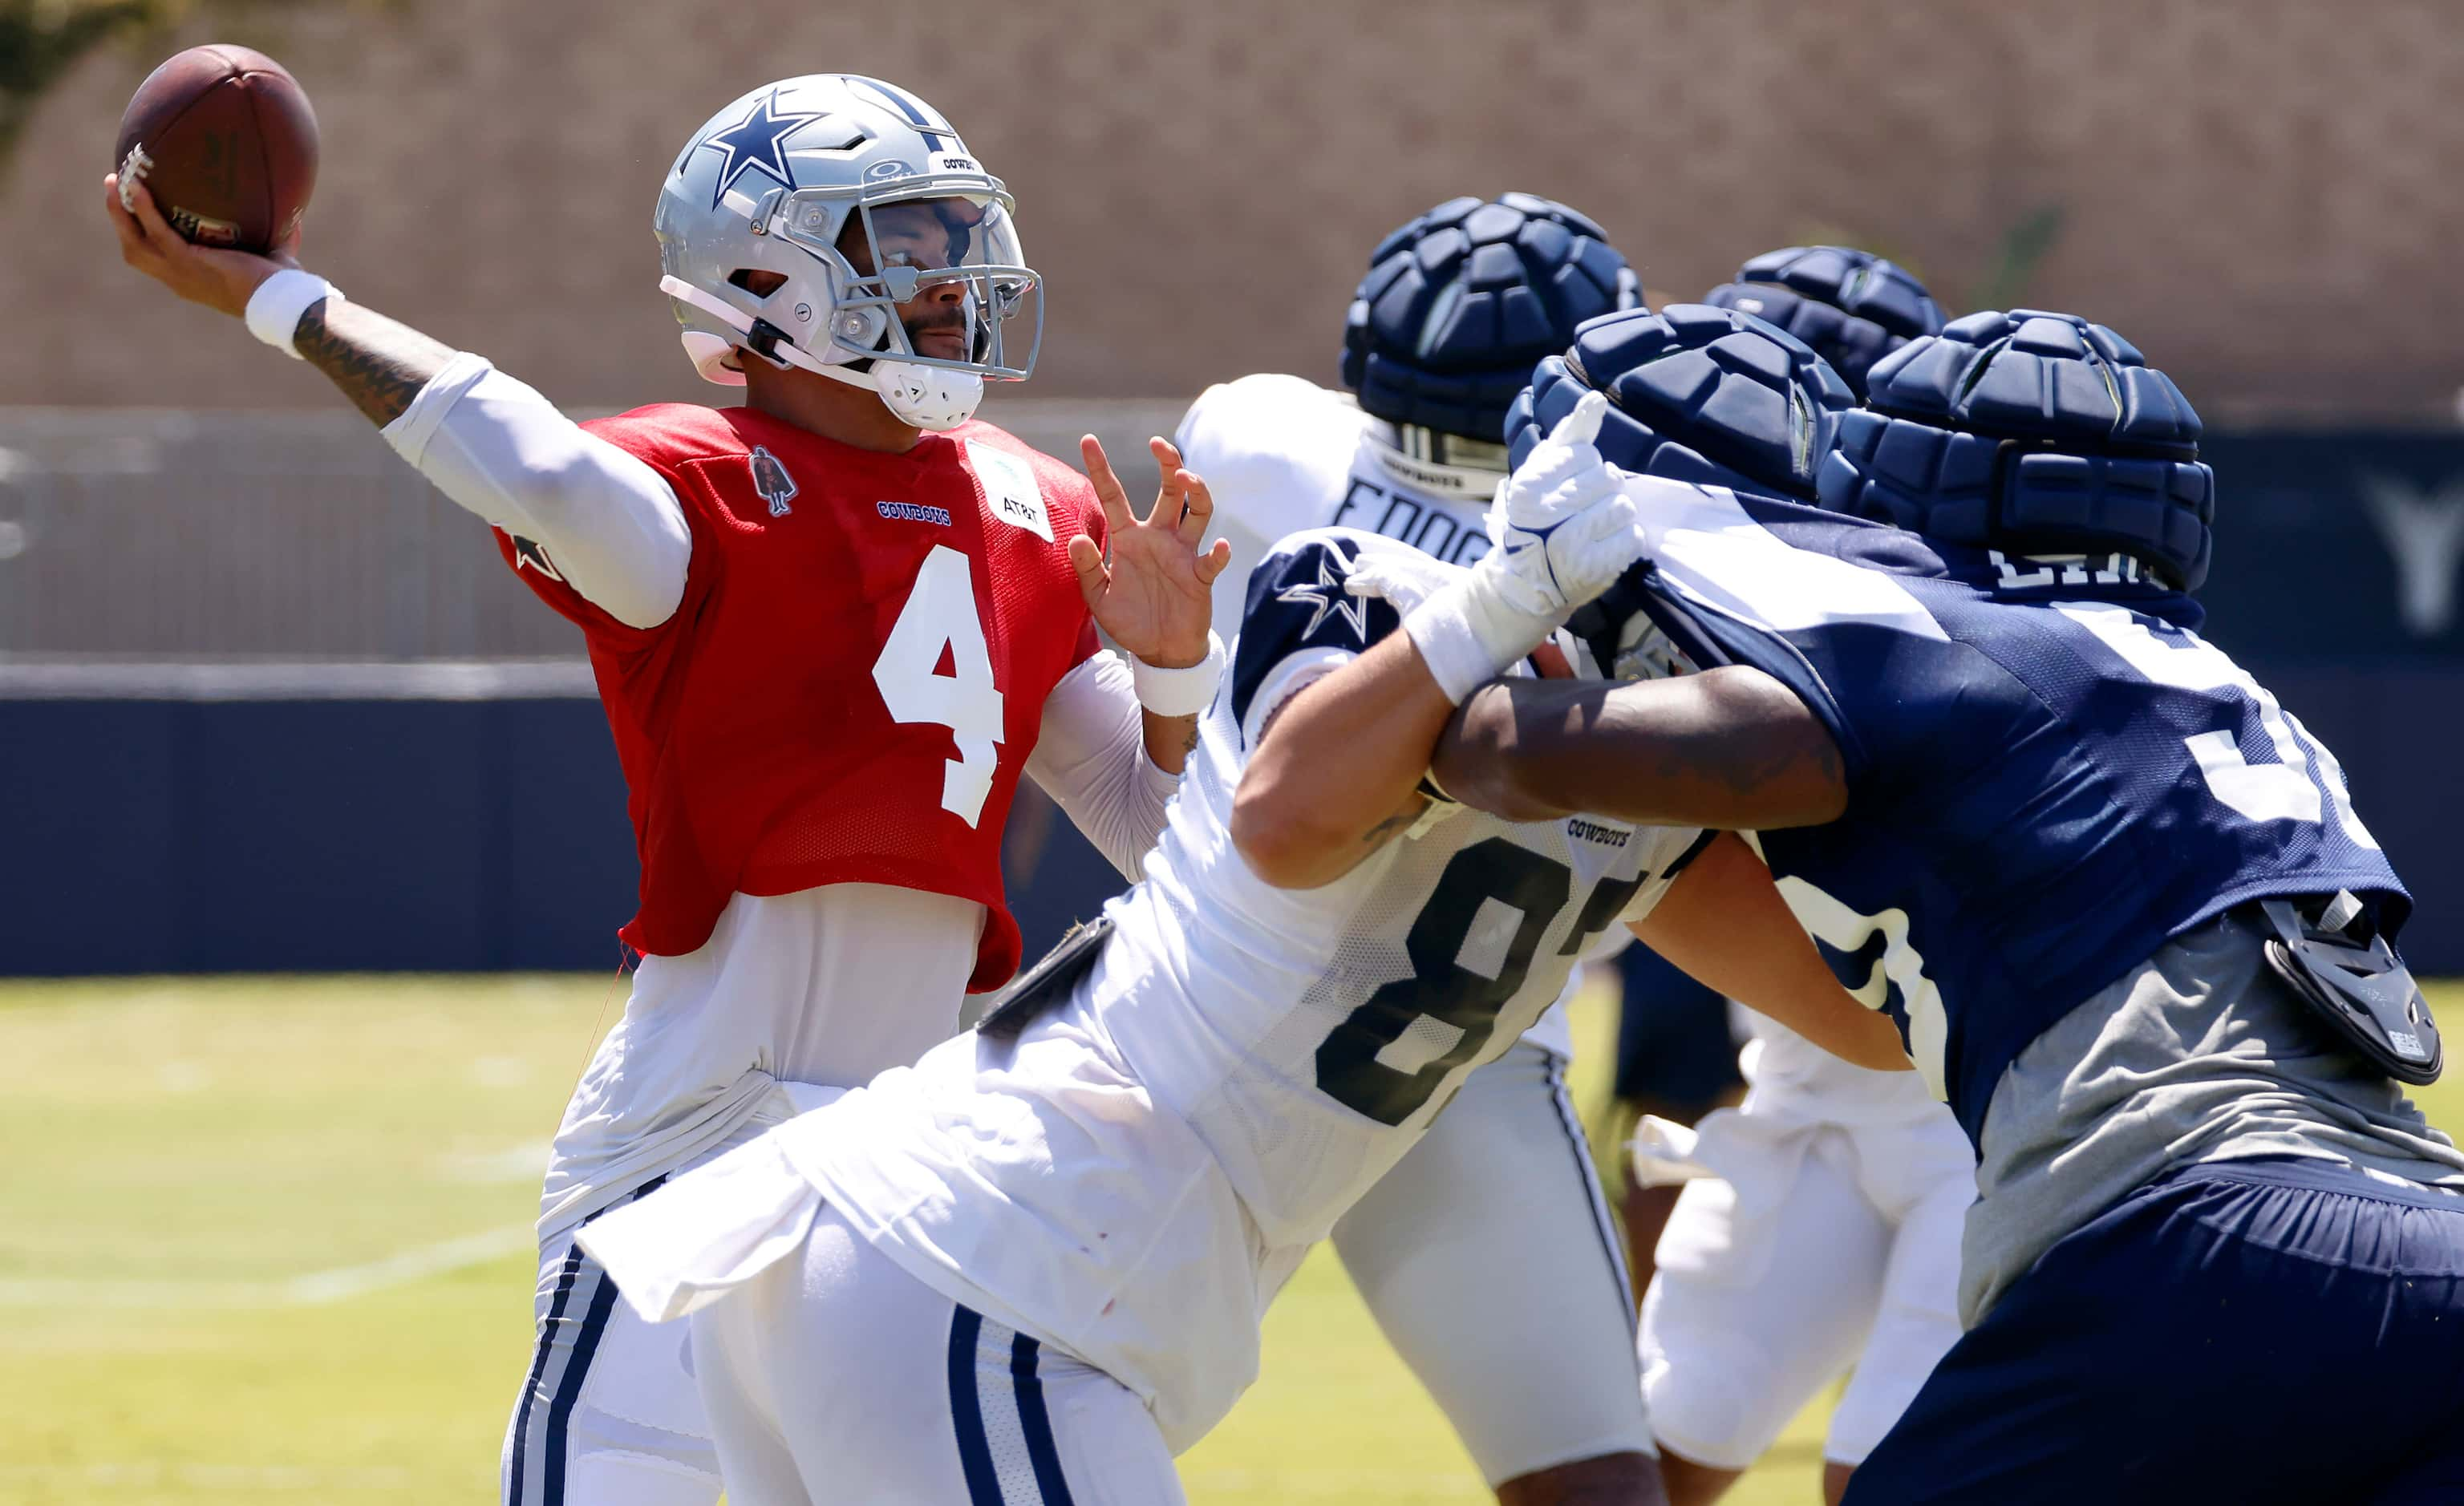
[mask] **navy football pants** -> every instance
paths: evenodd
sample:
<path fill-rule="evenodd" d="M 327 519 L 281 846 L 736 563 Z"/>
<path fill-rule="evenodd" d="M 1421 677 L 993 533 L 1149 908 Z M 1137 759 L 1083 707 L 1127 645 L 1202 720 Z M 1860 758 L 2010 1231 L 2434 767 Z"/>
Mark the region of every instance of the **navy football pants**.
<path fill-rule="evenodd" d="M 1954 1502 L 2179 1506 L 2183 1501 L 2375 1503 L 2391 1506 L 2464 1501 L 2464 1200 L 2386 1184 L 2324 1164 L 2277 1159 L 2194 1167 L 2142 1188 L 2054 1246 L 1946 1356 L 1903 1417 L 1854 1476 L 1847 1506 Z"/>

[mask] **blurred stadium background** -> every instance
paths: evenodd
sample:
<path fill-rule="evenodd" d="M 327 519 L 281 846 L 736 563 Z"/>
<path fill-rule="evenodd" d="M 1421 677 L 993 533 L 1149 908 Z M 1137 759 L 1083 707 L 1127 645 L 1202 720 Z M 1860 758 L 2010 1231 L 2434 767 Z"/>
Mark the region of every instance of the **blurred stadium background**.
<path fill-rule="evenodd" d="M 2113 323 L 2176 378 L 2209 420 L 2223 498 L 2211 632 L 2343 757 L 2356 800 L 2420 897 L 2407 949 L 2424 971 L 2464 973 L 2464 799 L 2450 753 L 2464 726 L 2464 287 L 2452 263 L 2464 235 L 2464 33 L 2443 0 L 1833 4 L 1443 0 L 1162 7 L 1088 0 L 1022 7 L 605 6 L 576 0 L 0 0 L 0 1500 L 481 1499 L 528 1320 L 519 1221 L 570 1079 L 621 999 L 613 928 L 628 913 L 634 870 L 613 758 L 574 633 L 508 578 L 476 522 L 427 490 L 312 374 L 121 272 L 93 201 L 121 106 L 152 62 L 193 41 L 245 41 L 285 60 L 317 101 L 326 151 L 305 254 L 360 298 L 495 360 L 579 412 L 708 396 L 679 360 L 647 227 L 654 176 L 714 105 L 773 73 L 843 68 L 900 79 L 946 109 L 1019 194 L 1027 252 L 1049 280 L 1046 349 L 1034 382 L 986 413 L 1048 450 L 1091 428 L 1117 453 L 1169 426 L 1202 384 L 1257 369 L 1331 380 L 1344 305 L 1369 247 L 1392 225 L 1454 193 L 1549 193 L 1599 217 L 1656 291 L 1690 297 L 1771 246 L 1838 239 L 1903 260 L 1954 310 L 2033 303 Z M 1201 1501 L 1478 1499 L 1461 1454 L 1323 1262 L 1278 1311 L 1266 1382 L 1189 1468 Z M 1007 857 L 1031 946 L 1100 896 L 1089 855 L 1047 808 L 1023 799 Z M 1743 1499 L 1812 1499 L 1804 1430 Z"/>

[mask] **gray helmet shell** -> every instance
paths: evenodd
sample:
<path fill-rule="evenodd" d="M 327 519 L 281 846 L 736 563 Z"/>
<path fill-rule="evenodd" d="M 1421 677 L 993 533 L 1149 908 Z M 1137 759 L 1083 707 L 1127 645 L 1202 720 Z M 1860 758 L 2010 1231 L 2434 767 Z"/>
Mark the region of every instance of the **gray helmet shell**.
<path fill-rule="evenodd" d="M 903 419 L 935 428 L 955 426 L 972 413 L 985 380 L 1023 380 L 1032 371 L 1042 334 L 1041 279 L 1023 259 L 1010 197 L 936 110 L 897 86 L 855 75 L 811 75 L 769 83 L 733 101 L 693 134 L 663 181 L 652 220 L 662 260 L 661 289 L 674 301 L 684 348 L 700 375 L 716 383 L 741 385 L 745 354 L 872 388 Z M 961 282 L 964 357 L 929 357 L 916 352 L 895 312 L 926 287 Z M 901 205 L 925 205 L 940 229 L 938 250 L 919 256 L 881 225 Z M 839 248 L 851 220 L 861 224 L 871 266 L 860 269 Z M 784 280 L 760 295 L 746 286 L 745 273 L 769 273 Z"/>

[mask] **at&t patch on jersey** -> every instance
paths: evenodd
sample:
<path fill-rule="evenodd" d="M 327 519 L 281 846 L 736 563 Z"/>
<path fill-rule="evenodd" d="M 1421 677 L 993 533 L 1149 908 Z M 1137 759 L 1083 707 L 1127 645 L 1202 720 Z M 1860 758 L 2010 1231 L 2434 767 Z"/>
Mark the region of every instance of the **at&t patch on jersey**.
<path fill-rule="evenodd" d="M 1002 522 L 1026 530 L 1050 542 L 1054 537 L 1043 495 L 1031 467 L 1023 459 L 971 440 L 965 444 L 969 466 L 981 485 L 988 512 Z"/>

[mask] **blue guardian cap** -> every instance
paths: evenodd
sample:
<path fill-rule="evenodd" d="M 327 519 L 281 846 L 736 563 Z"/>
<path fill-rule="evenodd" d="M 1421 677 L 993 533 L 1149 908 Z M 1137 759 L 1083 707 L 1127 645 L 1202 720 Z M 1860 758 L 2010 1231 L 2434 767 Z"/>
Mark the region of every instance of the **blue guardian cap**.
<path fill-rule="evenodd" d="M 1858 249 L 1835 246 L 1787 247 L 1748 260 L 1732 281 L 1712 290 L 1702 301 L 1709 305 L 1751 314 L 1789 332 L 1822 355 L 1859 396 L 1864 398 L 1868 371 L 1878 360 L 1913 339 L 1939 333 L 1946 321 L 1944 311 L 1920 281 L 1896 264 Z"/>
<path fill-rule="evenodd" d="M 1603 458 L 1628 471 L 1807 500 L 1815 499 L 1819 468 L 1855 399 L 1846 383 L 1819 354 L 1798 338 L 1750 314 L 1694 303 L 1608 316 L 1583 324 L 1571 350 L 1542 361 L 1507 420 L 1512 463 L 1519 464 L 1588 390 L 1603 391 L 1612 403 L 1595 444 Z"/>
<path fill-rule="evenodd" d="M 1585 319 L 1640 305 L 1639 281 L 1595 222 L 1560 203 L 1512 192 L 1492 202 L 1467 196 L 1447 201 L 1397 229 L 1376 247 L 1348 314 L 1340 373 L 1363 410 L 1402 429 L 1405 451 L 1443 450 L 1446 437 L 1500 446 L 1507 410 L 1541 357 L 1564 349 Z M 1420 457 L 1442 463 L 1463 457 L 1426 452 Z"/>
<path fill-rule="evenodd" d="M 2211 469 L 2197 460 L 2201 422 L 2174 383 L 2113 331 L 2073 315 L 2021 310 L 1970 314 L 1884 358 L 1871 371 L 1867 409 L 1848 415 L 1819 475 L 1818 499 L 1828 509 L 1887 522 L 1949 542 L 2032 553 L 2125 552 L 2166 572 L 2186 591 L 2203 584 L 2211 559 L 2214 480 Z"/>

